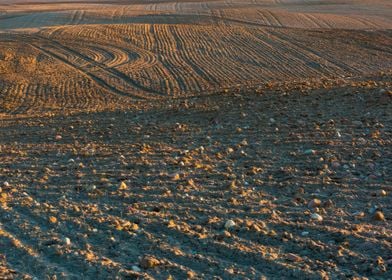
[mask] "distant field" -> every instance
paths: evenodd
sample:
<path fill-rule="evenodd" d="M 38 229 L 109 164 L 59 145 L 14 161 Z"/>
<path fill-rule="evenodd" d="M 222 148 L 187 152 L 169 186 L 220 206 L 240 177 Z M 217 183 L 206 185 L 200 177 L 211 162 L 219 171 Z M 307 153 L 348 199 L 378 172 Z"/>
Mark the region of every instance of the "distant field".
<path fill-rule="evenodd" d="M 289 80 L 366 74 L 390 69 L 392 64 L 392 23 L 389 13 L 392 4 L 387 1 L 321 1 L 184 1 L 179 2 L 161 1 L 103 1 L 69 2 L 31 1 L 27 3 L 15 1 L 0 5 L 0 62 L 0 88 L 2 95 L 0 102 L 0 111 L 17 113 L 46 111 L 61 108 L 100 108 L 120 103 L 129 104 L 137 100 L 197 94 L 246 85 L 256 86 L 275 80 Z"/>

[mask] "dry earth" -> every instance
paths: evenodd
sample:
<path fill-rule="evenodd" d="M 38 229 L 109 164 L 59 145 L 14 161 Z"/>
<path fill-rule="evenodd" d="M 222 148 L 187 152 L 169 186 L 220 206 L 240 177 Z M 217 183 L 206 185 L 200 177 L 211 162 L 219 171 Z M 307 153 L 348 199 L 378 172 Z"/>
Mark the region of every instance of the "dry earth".
<path fill-rule="evenodd" d="M 84 1 L 9 0 L 0 2 L 0 279 L 303 279 L 392 279 L 392 273 L 392 49 L 392 3 L 386 0 L 334 1 L 295 0 L 213 1 Z"/>

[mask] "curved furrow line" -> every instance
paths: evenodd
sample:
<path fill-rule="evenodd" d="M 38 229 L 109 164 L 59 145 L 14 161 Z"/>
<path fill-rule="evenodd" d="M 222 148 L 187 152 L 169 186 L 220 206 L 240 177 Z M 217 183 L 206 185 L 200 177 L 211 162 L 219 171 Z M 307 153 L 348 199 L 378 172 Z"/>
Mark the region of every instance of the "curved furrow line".
<path fill-rule="evenodd" d="M 261 40 L 265 42 L 272 48 L 271 53 L 277 52 L 274 63 L 278 67 L 283 67 L 284 72 L 290 71 L 294 77 L 298 75 L 301 71 L 307 75 L 318 75 L 322 73 L 321 70 L 325 71 L 327 69 L 322 69 L 317 65 L 307 63 L 317 61 L 321 58 L 316 56 L 311 53 L 297 47 L 291 46 L 275 37 L 271 37 L 269 32 L 263 31 L 259 34 L 262 34 Z M 291 65 L 289 60 L 285 63 L 276 63 L 279 61 L 285 61 L 287 57 L 285 54 L 290 54 L 291 59 L 297 62 L 295 67 L 291 67 L 288 69 L 284 65 Z M 334 74 L 337 69 L 328 69 L 325 74 Z M 292 71 L 295 71 L 293 75 Z M 301 75 L 302 78 L 305 75 Z M 258 33 L 257 35 L 253 34 L 257 37 Z M 255 29 L 255 33 L 257 32 Z"/>
<path fill-rule="evenodd" d="M 205 38 L 209 38 L 210 32 L 206 30 L 206 31 L 203 30 L 203 33 L 199 35 L 200 32 L 188 32 L 185 38 L 190 42 L 194 42 L 198 44 L 197 48 L 200 52 L 203 51 L 202 55 L 197 55 L 192 51 L 192 47 L 189 51 L 189 56 L 188 58 L 191 64 L 195 66 L 195 71 L 199 72 L 209 84 L 217 86 L 221 83 L 218 81 L 223 79 L 224 75 L 220 68 L 216 69 L 214 61 L 217 59 L 213 58 L 211 54 L 212 54 L 214 49 L 211 45 L 211 43 Z M 206 33 L 204 38 L 204 32 Z"/>
<path fill-rule="evenodd" d="M 163 41 L 166 43 L 164 52 L 165 60 L 166 65 L 170 68 L 173 73 L 175 73 L 175 77 L 179 85 L 179 93 L 187 92 L 191 90 L 194 86 L 195 80 L 188 74 L 192 72 L 188 68 L 189 66 L 181 60 L 178 54 L 179 51 L 177 47 L 177 43 L 175 39 L 171 33 L 168 25 L 160 25 L 161 30 L 157 32 L 163 37 Z"/>
<path fill-rule="evenodd" d="M 315 21 L 313 22 L 318 22 L 318 25 L 322 28 L 331 29 L 333 29 L 333 26 L 324 19 L 322 15 L 318 15 L 318 17 L 314 16 L 316 15 L 311 14 L 307 14 L 309 18 L 313 19 Z M 324 25 L 324 27 L 322 27 L 320 26 Z"/>
<path fill-rule="evenodd" d="M 268 20 L 272 23 L 273 21 L 274 23 L 272 26 L 284 27 L 283 26 L 281 22 L 275 14 L 269 10 L 265 10 L 266 16 L 270 18 L 270 20 Z"/>
<path fill-rule="evenodd" d="M 114 56 L 113 60 L 106 63 L 107 67 L 116 67 L 130 62 L 131 60 L 133 65 L 133 59 L 139 57 L 139 56 L 134 53 L 132 53 L 127 50 L 121 48 L 108 45 L 105 45 L 105 48 L 110 50 L 112 55 Z"/>
<path fill-rule="evenodd" d="M 36 85 L 28 84 L 27 85 L 25 91 L 25 97 L 23 101 L 23 102 L 18 109 L 19 112 L 21 112 L 25 113 L 29 111 L 29 109 L 31 109 L 35 107 L 34 104 L 35 103 L 34 100 L 37 96 L 37 92 L 36 89 L 37 89 Z"/>
<path fill-rule="evenodd" d="M 220 64 L 221 60 L 227 55 L 226 53 L 222 54 L 221 53 L 217 54 L 217 51 L 224 52 L 224 50 L 220 44 L 221 39 L 213 40 L 207 40 L 207 38 L 214 38 L 218 36 L 219 39 L 220 34 L 217 35 L 214 29 L 209 28 L 201 31 L 199 30 L 194 30 L 194 32 L 188 32 L 187 34 L 189 37 L 191 42 L 199 42 L 199 50 L 204 49 L 203 55 L 199 56 L 193 55 L 193 61 L 199 65 L 199 67 L 204 69 L 209 76 L 214 77 L 213 79 L 219 84 L 226 80 L 227 80 L 225 71 Z"/>
<path fill-rule="evenodd" d="M 222 34 L 224 45 L 220 47 L 226 49 L 226 57 L 229 59 L 226 59 L 228 74 L 233 77 L 235 77 L 235 81 L 243 81 L 249 79 L 254 76 L 257 69 L 254 64 L 255 64 L 259 56 L 259 55 L 254 49 L 249 42 L 245 42 L 243 36 L 240 32 L 238 28 L 234 29 L 225 28 L 220 30 Z M 238 32 L 238 34 L 233 34 Z"/>
<path fill-rule="evenodd" d="M 197 55 L 193 53 L 192 55 L 194 63 L 201 69 L 204 69 L 208 76 L 213 77 L 216 83 L 221 84 L 226 78 L 226 74 L 222 66 L 217 67 L 217 63 L 220 63 L 221 58 L 225 57 L 226 53 L 222 55 L 217 56 L 216 51 L 225 52 L 221 47 L 219 40 L 206 40 L 206 38 L 215 38 L 216 33 L 209 28 L 200 32 L 200 30 L 196 29 L 191 32 L 188 32 L 187 35 L 191 43 L 192 42 L 198 42 L 198 50 L 204 50 L 203 55 Z"/>
<path fill-rule="evenodd" d="M 214 38 L 217 36 L 216 31 L 209 29 L 205 33 L 199 34 L 201 32 L 190 32 L 189 35 L 193 42 L 199 42 L 201 49 L 203 45 L 205 50 L 203 56 L 195 56 L 194 59 L 198 64 L 209 72 L 212 77 L 220 84 L 227 80 L 227 73 L 225 67 L 221 64 L 223 59 L 226 59 L 227 55 L 227 51 L 221 47 L 220 39 L 214 40 L 206 40 L 206 38 Z M 202 36 L 206 33 L 206 37 Z M 218 34 L 219 39 L 220 34 Z"/>
<path fill-rule="evenodd" d="M 267 26 L 274 26 L 270 21 L 267 16 L 266 16 L 264 12 L 265 10 L 263 9 L 261 10 L 257 10 L 257 14 L 261 19 L 260 25 L 261 24 Z"/>
<path fill-rule="evenodd" d="M 364 25 L 364 26 L 369 28 L 370 27 L 374 27 L 376 29 L 382 28 L 382 27 L 371 21 L 370 20 L 359 17 L 351 17 L 352 20 L 359 22 Z"/>
<path fill-rule="evenodd" d="M 114 60 L 115 56 L 111 53 L 101 48 L 92 46 L 93 45 L 88 45 L 82 44 L 81 46 L 77 46 L 73 45 L 73 48 L 79 52 L 80 53 L 99 63 L 107 65 L 107 63 Z"/>
<path fill-rule="evenodd" d="M 269 40 L 267 34 L 258 30 L 246 30 L 247 34 L 253 37 L 261 46 L 257 50 L 261 55 L 260 61 L 261 65 L 265 65 L 266 69 L 269 68 L 267 72 L 268 74 L 268 79 L 272 79 L 277 76 L 281 77 L 298 76 L 298 71 L 294 72 L 284 66 L 292 63 L 287 56 L 283 56 L 284 52 L 281 52 L 281 48 L 276 46 L 273 41 Z M 301 60 L 299 60 L 294 57 L 293 60 L 297 62 L 299 61 L 304 62 Z M 279 61 L 280 63 L 276 63 Z M 276 69 L 276 71 L 272 70 Z"/>
<path fill-rule="evenodd" d="M 209 38 L 218 38 L 213 40 L 214 44 L 213 49 L 218 51 L 213 53 L 214 56 L 209 56 L 214 65 L 215 69 L 221 68 L 222 72 L 222 81 L 227 81 L 229 76 L 233 81 L 237 81 L 242 78 L 242 74 L 238 71 L 237 64 L 237 59 L 234 58 L 238 56 L 238 50 L 235 45 L 231 45 L 232 38 L 231 29 L 228 28 L 221 25 L 219 25 L 217 30 L 212 30 L 211 34 Z M 207 39 L 199 38 L 203 41 Z"/>
<path fill-rule="evenodd" d="M 86 63 L 87 67 L 82 67 L 76 64 L 75 67 L 95 78 L 102 84 L 106 87 L 119 94 L 125 96 L 139 98 L 151 97 L 155 97 L 159 93 L 152 90 L 144 87 L 137 82 L 133 80 L 127 75 L 113 68 L 108 68 L 79 53 L 72 49 L 63 45 L 57 41 L 50 41 L 46 38 L 38 37 L 47 40 L 51 47 L 48 51 L 53 53 L 55 51 L 60 57 L 65 55 L 65 56 L 70 54 L 78 58 Z M 117 85 L 121 87 L 121 90 L 117 89 Z M 109 78 L 109 82 L 105 81 Z M 116 86 L 113 85 L 114 82 Z"/>
<path fill-rule="evenodd" d="M 257 65 L 259 61 L 263 64 L 262 58 L 260 61 L 260 54 L 258 49 L 256 48 L 257 44 L 253 44 L 249 42 L 249 38 L 244 38 L 244 35 L 240 28 L 233 29 L 226 29 L 227 34 L 223 33 L 226 31 L 221 30 L 222 35 L 226 38 L 225 43 L 226 42 L 225 46 L 227 50 L 227 54 L 230 59 L 230 62 L 234 67 L 227 66 L 230 71 L 230 75 L 234 77 L 238 81 L 242 81 L 258 77 L 260 69 Z M 237 70 L 241 69 L 241 71 Z"/>
<path fill-rule="evenodd" d="M 27 104 L 27 100 L 28 91 L 27 93 L 28 88 L 28 84 L 24 83 L 20 83 L 22 84 L 16 84 L 12 91 L 11 92 L 13 101 L 10 103 L 14 105 L 14 108 L 9 112 L 13 114 L 26 112 L 25 111 L 25 109 L 28 108 Z"/>
<path fill-rule="evenodd" d="M 185 69 L 189 75 L 188 80 L 190 84 L 189 87 L 189 91 L 200 91 L 204 88 L 202 84 L 206 84 L 208 82 L 199 73 L 203 73 L 200 68 L 196 67 L 189 59 L 190 55 L 187 44 L 192 44 L 190 47 L 196 55 L 200 54 L 194 50 L 200 50 L 194 46 L 195 42 L 186 42 L 183 37 L 183 34 L 187 34 L 189 32 L 193 32 L 188 29 L 183 28 L 175 26 L 169 26 L 169 31 L 173 39 L 176 44 L 176 50 L 181 61 L 187 65 Z"/>
<path fill-rule="evenodd" d="M 118 67 L 127 64 L 131 57 L 136 55 L 140 57 L 133 61 L 132 62 L 132 67 L 136 69 L 143 68 L 151 67 L 157 62 L 155 54 L 152 53 L 145 48 L 141 48 L 137 46 L 129 40 L 123 40 L 126 41 L 125 47 L 113 46 L 111 42 L 109 45 L 107 41 L 98 48 L 101 48 L 104 52 L 108 52 L 105 48 L 114 50 L 110 53 L 115 54 L 119 54 L 114 56 L 118 58 L 114 58 L 115 62 L 111 63 L 104 63 L 111 67 Z M 96 37 L 95 30 L 86 27 L 77 35 L 81 38 L 92 38 Z M 112 28 L 107 29 L 114 29 L 113 31 L 118 32 L 119 28 L 121 30 L 117 25 Z M 133 33 L 130 37 L 133 38 L 135 34 L 134 35 L 134 30 L 127 30 Z M 82 52 L 84 45 L 86 44 L 82 44 L 83 47 L 78 50 Z M 90 31 L 95 33 L 89 35 Z M 131 34 L 127 33 L 125 34 L 128 36 Z M 56 36 L 56 38 L 61 38 L 60 36 Z M 124 25 L 124 27 L 128 27 L 128 25 Z M 145 38 L 149 38 L 146 35 Z M 117 32 L 115 35 L 118 36 Z"/>
<path fill-rule="evenodd" d="M 310 16 L 308 13 L 302 13 L 298 15 L 302 16 L 301 17 L 309 22 L 310 22 L 310 26 L 314 28 L 323 28 L 317 20 L 315 20 L 315 18 Z"/>
<path fill-rule="evenodd" d="M 84 67 L 78 66 L 80 65 L 75 64 L 65 58 L 61 52 L 59 53 L 55 52 L 55 49 L 52 45 L 51 47 L 46 49 L 43 47 L 36 45 L 32 42 L 31 46 L 36 49 L 49 56 L 54 58 L 76 70 L 83 75 L 91 79 L 98 85 L 102 88 L 112 93 L 123 96 L 124 97 L 128 97 L 141 98 L 138 96 L 134 96 L 128 93 L 119 90 L 115 87 L 110 84 L 108 84 L 105 80 L 94 74 L 89 70 L 85 70 Z"/>
<path fill-rule="evenodd" d="M 181 49 L 183 52 L 182 59 L 188 63 L 192 69 L 196 76 L 195 78 L 199 84 L 199 88 L 202 89 L 211 85 L 218 86 L 219 84 L 217 80 L 209 73 L 204 69 L 206 68 L 199 65 L 205 65 L 201 63 L 197 63 L 198 58 L 204 57 L 204 54 L 200 54 L 201 50 L 206 44 L 204 40 L 200 45 L 200 41 L 192 40 L 190 39 L 189 35 L 195 34 L 194 29 L 187 32 L 183 32 L 179 34 L 179 27 L 172 27 L 171 31 L 176 41 L 181 43 Z M 192 42 L 193 43 L 190 47 L 188 42 Z M 195 49 L 199 51 L 196 54 Z M 206 85 L 204 86 L 200 84 Z M 196 46 L 193 45 L 196 44 Z"/>
<path fill-rule="evenodd" d="M 73 45 L 73 48 L 83 55 L 93 60 L 98 63 L 102 64 L 109 67 L 113 67 L 125 62 L 129 61 L 129 56 L 119 49 L 105 45 L 104 47 L 101 45 L 89 45 L 84 43 L 80 45 Z"/>
<path fill-rule="evenodd" d="M 322 61 L 326 61 L 333 66 L 337 68 L 336 73 L 341 73 L 347 71 L 351 71 L 351 73 L 361 73 L 356 69 L 343 62 L 339 62 L 334 59 L 334 58 L 329 56 L 328 54 L 324 54 L 319 52 L 316 50 L 311 48 L 299 41 L 294 37 L 290 37 L 290 38 L 285 34 L 281 32 L 277 32 L 276 30 L 270 30 L 267 32 L 271 35 L 270 36 L 274 37 L 274 40 L 278 40 L 287 45 L 287 46 L 291 46 L 295 49 L 299 50 L 304 51 L 311 54 L 315 57 Z"/>
<path fill-rule="evenodd" d="M 169 84 L 168 79 L 171 75 L 165 68 L 164 66 L 158 63 L 158 64 L 154 66 L 147 69 L 140 69 L 137 74 L 141 82 L 145 84 L 145 85 L 163 93 L 166 94 L 171 91 L 171 84 Z M 130 72 L 134 71 L 133 69 L 129 69 Z"/>
<path fill-rule="evenodd" d="M 171 48 L 170 43 L 163 32 L 163 30 L 160 30 L 160 26 L 151 25 L 150 32 L 151 36 L 153 36 L 154 40 L 154 44 L 156 47 L 156 51 L 158 60 L 162 65 L 164 69 L 166 79 L 164 79 L 167 86 L 168 92 L 166 92 L 170 95 L 176 94 L 182 87 L 177 79 L 178 75 L 178 71 L 176 71 L 176 66 L 170 63 L 167 58 L 167 53 L 169 56 L 172 51 L 172 46 Z"/>

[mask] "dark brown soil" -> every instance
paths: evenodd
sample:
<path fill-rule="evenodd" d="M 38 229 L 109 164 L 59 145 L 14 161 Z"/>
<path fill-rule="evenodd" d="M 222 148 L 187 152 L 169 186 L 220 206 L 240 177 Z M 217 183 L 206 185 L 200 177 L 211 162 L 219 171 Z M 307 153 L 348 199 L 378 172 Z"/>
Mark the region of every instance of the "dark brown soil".
<path fill-rule="evenodd" d="M 6 268 L 12 269 L 20 276 L 43 278 L 56 275 L 58 279 L 106 279 L 135 277 L 165 279 L 169 277 L 176 279 L 257 279 L 265 277 L 269 279 L 295 278 L 300 279 L 390 279 L 392 260 L 391 196 L 392 188 L 392 113 L 391 74 L 381 74 L 353 81 L 325 81 L 301 83 L 296 85 L 269 85 L 260 93 L 250 89 L 182 99 L 168 99 L 163 102 L 147 102 L 126 110 L 71 114 L 64 113 L 50 117 L 33 117 L 25 115 L 3 116 L 0 129 L 0 180 L 2 184 L 0 216 L 0 244 L 4 275 L 15 275 Z M 375 213 L 383 213 L 384 221 Z"/>

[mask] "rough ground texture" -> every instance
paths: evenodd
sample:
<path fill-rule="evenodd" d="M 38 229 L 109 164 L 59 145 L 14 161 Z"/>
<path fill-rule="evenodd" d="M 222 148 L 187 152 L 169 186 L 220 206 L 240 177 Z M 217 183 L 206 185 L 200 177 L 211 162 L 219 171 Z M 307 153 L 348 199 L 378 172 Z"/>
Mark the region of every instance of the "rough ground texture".
<path fill-rule="evenodd" d="M 1 253 L 7 264 L 19 274 L 35 276 L 56 275 L 61 278 L 106 278 L 134 276 L 183 279 L 187 277 L 205 279 L 217 275 L 223 278 L 257 278 L 265 276 L 269 279 L 291 277 L 305 279 L 344 279 L 353 277 L 390 278 L 392 261 L 391 194 L 392 172 L 392 112 L 391 75 L 373 81 L 325 82 L 300 84 L 295 87 L 280 85 L 263 93 L 241 92 L 141 104 L 137 109 L 52 117 L 5 117 L 0 126 L 0 180 L 9 182 L 1 191 L 0 230 Z M 227 220 L 233 220 L 234 226 L 224 229 Z M 384 213 L 385 220 L 377 220 L 376 213 Z M 313 220 L 315 212 L 322 217 L 322 221 Z M 136 265 L 141 271 L 132 271 Z"/>
<path fill-rule="evenodd" d="M 219 1 L 58 1 L 9 1 L 0 3 L 0 279 L 221 279 L 392 279 L 392 60 L 391 1 L 300 1 L 289 0 Z"/>

